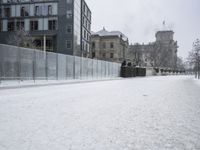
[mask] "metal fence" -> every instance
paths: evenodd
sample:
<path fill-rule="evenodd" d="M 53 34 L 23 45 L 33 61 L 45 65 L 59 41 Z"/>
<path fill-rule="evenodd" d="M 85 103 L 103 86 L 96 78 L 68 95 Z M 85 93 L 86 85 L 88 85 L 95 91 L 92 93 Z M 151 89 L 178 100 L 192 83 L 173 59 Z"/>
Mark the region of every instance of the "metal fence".
<path fill-rule="evenodd" d="M 104 61 L 80 57 L 73 56 L 41 51 L 37 50 L 18 47 L 5 45 L 0 44 L 0 82 L 7 80 L 17 80 L 21 81 L 28 80 L 58 80 L 81 79 L 94 79 L 111 78 L 120 76 L 120 64 L 118 63 Z"/>

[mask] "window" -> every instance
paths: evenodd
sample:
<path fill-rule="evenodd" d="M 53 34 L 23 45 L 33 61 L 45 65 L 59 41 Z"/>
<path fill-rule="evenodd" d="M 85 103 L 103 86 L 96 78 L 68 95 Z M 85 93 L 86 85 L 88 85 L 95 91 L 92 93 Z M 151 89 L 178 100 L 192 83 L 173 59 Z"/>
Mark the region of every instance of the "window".
<path fill-rule="evenodd" d="M 72 4 L 72 0 L 67 0 L 67 4 Z"/>
<path fill-rule="evenodd" d="M 82 42 L 82 50 L 84 50 L 85 46 L 85 42 L 83 40 Z"/>
<path fill-rule="evenodd" d="M 95 52 L 92 52 L 92 58 L 95 58 Z"/>
<path fill-rule="evenodd" d="M 86 40 L 86 31 L 84 29 L 84 37 Z"/>
<path fill-rule="evenodd" d="M 70 34 L 72 33 L 72 25 L 67 25 L 67 33 Z"/>
<path fill-rule="evenodd" d="M 114 54 L 112 53 L 110 53 L 110 58 L 114 58 Z"/>
<path fill-rule="evenodd" d="M 58 28 L 56 27 L 57 25 L 56 26 L 57 22 L 56 20 L 49 20 L 48 23 L 48 29 L 51 30 L 56 30 Z"/>
<path fill-rule="evenodd" d="M 9 21 L 7 25 L 8 32 L 9 31 L 14 31 L 14 21 Z"/>
<path fill-rule="evenodd" d="M 103 58 L 106 58 L 106 54 L 104 52 L 103 54 Z"/>
<path fill-rule="evenodd" d="M 50 5 L 48 5 L 48 15 L 52 15 L 52 6 Z"/>
<path fill-rule="evenodd" d="M 47 39 L 46 42 L 46 49 L 49 51 L 53 51 L 53 40 L 51 39 Z"/>
<path fill-rule="evenodd" d="M 68 41 L 67 39 L 66 44 L 67 49 L 71 49 L 72 47 L 72 43 L 69 39 Z"/>
<path fill-rule="evenodd" d="M 92 42 L 92 49 L 95 49 L 95 42 Z"/>
<path fill-rule="evenodd" d="M 85 18 L 85 26 L 87 29 L 87 20 Z"/>
<path fill-rule="evenodd" d="M 38 30 L 38 21 L 30 21 L 30 30 L 33 31 Z"/>
<path fill-rule="evenodd" d="M 106 43 L 104 41 L 103 45 L 103 49 L 106 49 Z"/>
<path fill-rule="evenodd" d="M 11 15 L 11 11 L 10 7 L 5 7 L 4 10 L 4 17 L 10 17 Z"/>
<path fill-rule="evenodd" d="M 67 19 L 71 19 L 72 17 L 72 10 L 67 10 L 66 14 L 67 18 Z"/>
<path fill-rule="evenodd" d="M 16 26 L 17 30 L 23 30 L 24 28 L 24 21 L 23 20 L 19 20 L 16 22 Z"/>
<path fill-rule="evenodd" d="M 36 39 L 35 38 L 34 43 L 37 48 L 38 49 L 42 49 L 43 41 L 40 39 Z"/>
<path fill-rule="evenodd" d="M 84 15 L 82 18 L 82 23 L 84 26 L 85 19 Z"/>
<path fill-rule="evenodd" d="M 39 16 L 39 6 L 35 6 L 35 15 L 38 16 Z"/>
<path fill-rule="evenodd" d="M 28 7 L 26 6 L 22 6 L 20 12 L 21 16 L 29 16 L 28 9 Z"/>
<path fill-rule="evenodd" d="M 85 50 L 88 51 L 88 44 L 86 42 L 85 46 Z"/>
<path fill-rule="evenodd" d="M 112 41 L 110 44 L 110 48 L 113 49 L 114 47 L 114 43 Z"/>
<path fill-rule="evenodd" d="M 87 33 L 87 39 L 89 42 L 89 33 Z"/>

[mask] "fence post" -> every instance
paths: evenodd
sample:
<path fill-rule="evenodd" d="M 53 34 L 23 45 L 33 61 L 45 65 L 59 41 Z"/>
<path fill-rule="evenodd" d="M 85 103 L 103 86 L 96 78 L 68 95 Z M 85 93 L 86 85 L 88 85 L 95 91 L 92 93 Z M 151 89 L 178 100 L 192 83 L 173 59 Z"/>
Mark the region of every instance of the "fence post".
<path fill-rule="evenodd" d="M 20 84 L 21 77 L 20 79 L 21 67 L 21 51 L 19 47 L 18 49 L 18 56 L 17 60 L 18 64 L 17 62 L 18 66 L 17 75 L 18 81 Z"/>
<path fill-rule="evenodd" d="M 99 60 L 97 58 L 97 79 L 99 79 Z"/>
<path fill-rule="evenodd" d="M 56 78 L 58 81 L 58 53 L 56 53 Z"/>
<path fill-rule="evenodd" d="M 0 50 L 0 55 L 1 53 L 0 58 L 0 85 L 2 83 L 3 69 L 3 65 L 4 59 L 3 61 L 4 57 L 4 52 L 3 54 L 4 50 Z"/>
<path fill-rule="evenodd" d="M 200 63 L 198 59 L 198 79 L 200 79 Z"/>
<path fill-rule="evenodd" d="M 105 72 L 104 73 L 105 75 L 104 75 L 106 79 L 106 75 L 107 68 L 106 61 L 104 61 L 104 67 L 105 65 L 104 70 Z"/>
<path fill-rule="evenodd" d="M 87 76 L 86 74 L 87 78 L 88 79 L 90 80 L 89 73 L 90 68 L 89 67 L 89 58 L 87 58 Z"/>
<path fill-rule="evenodd" d="M 101 71 L 100 69 L 101 75 L 101 80 L 103 77 L 103 62 L 102 59 L 100 65 L 101 63 Z"/>
<path fill-rule="evenodd" d="M 33 55 L 34 53 L 33 58 L 33 80 L 35 84 L 36 72 L 36 68 L 35 70 L 36 64 L 35 65 L 36 61 L 36 53 L 34 48 L 34 52 Z"/>
<path fill-rule="evenodd" d="M 68 72 L 67 68 L 68 70 L 67 65 L 67 54 L 65 57 L 66 62 L 65 60 L 65 62 L 66 74 L 65 80 L 66 79 L 67 81 Z"/>
<path fill-rule="evenodd" d="M 94 62 L 93 63 L 94 59 L 92 59 L 92 79 L 94 79 L 94 71 L 93 73 L 94 69 L 94 64 L 93 66 Z"/>
<path fill-rule="evenodd" d="M 45 53 L 45 69 L 46 81 L 48 81 L 48 56 L 46 51 Z"/>
<path fill-rule="evenodd" d="M 81 56 L 80 63 L 80 78 L 82 81 L 83 77 L 83 68 L 82 70 L 83 66 L 83 56 Z"/>
<path fill-rule="evenodd" d="M 75 73 L 76 73 L 75 68 L 76 70 L 75 63 L 75 56 L 73 56 L 73 78 L 75 79 L 76 78 Z"/>

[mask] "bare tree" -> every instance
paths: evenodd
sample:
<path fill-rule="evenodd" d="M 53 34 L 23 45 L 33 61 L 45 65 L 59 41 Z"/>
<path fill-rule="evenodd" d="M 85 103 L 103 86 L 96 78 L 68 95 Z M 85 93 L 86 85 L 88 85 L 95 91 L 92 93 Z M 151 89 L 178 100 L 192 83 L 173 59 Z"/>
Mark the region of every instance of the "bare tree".
<path fill-rule="evenodd" d="M 195 77 L 199 79 L 200 79 L 200 40 L 198 39 L 193 43 L 193 47 L 192 49 L 189 53 L 188 60 L 191 65 L 193 65 L 195 73 Z"/>
<path fill-rule="evenodd" d="M 177 69 L 181 70 L 185 70 L 185 64 L 183 58 L 179 57 L 177 57 Z"/>
<path fill-rule="evenodd" d="M 162 44 L 158 42 L 154 42 L 149 45 L 150 46 L 148 50 L 148 54 L 147 57 L 150 62 L 151 66 L 154 67 L 159 67 L 172 68 L 171 61 L 172 54 L 172 50 L 170 49 L 166 49 L 166 48 L 162 46 Z M 169 45 L 168 47 L 170 47 Z"/>
<path fill-rule="evenodd" d="M 128 55 L 129 55 L 132 62 L 135 66 L 140 66 L 142 63 L 142 46 L 144 45 L 141 45 L 137 43 L 133 45 L 130 45 L 129 48 Z"/>
<path fill-rule="evenodd" d="M 160 67 L 160 62 L 159 64 L 160 60 L 160 54 L 161 48 L 159 44 L 155 43 L 151 43 L 151 44 L 148 50 L 147 49 L 148 54 L 146 56 L 149 61 L 150 61 L 150 65 L 153 67 Z"/>
<path fill-rule="evenodd" d="M 34 44 L 34 38 L 30 36 L 31 35 L 22 28 L 21 29 L 16 31 L 12 34 L 11 34 L 7 40 L 8 40 L 8 44 L 21 47 L 34 48 L 37 46 Z"/>

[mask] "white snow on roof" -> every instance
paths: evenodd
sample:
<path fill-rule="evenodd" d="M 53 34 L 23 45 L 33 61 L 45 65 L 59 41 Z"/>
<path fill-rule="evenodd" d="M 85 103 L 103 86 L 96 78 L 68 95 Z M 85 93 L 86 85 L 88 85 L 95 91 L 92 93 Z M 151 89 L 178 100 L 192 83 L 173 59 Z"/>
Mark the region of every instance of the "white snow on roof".
<path fill-rule="evenodd" d="M 122 32 L 118 31 L 107 31 L 104 27 L 103 29 L 97 32 L 92 32 L 92 35 L 106 36 L 116 36 L 121 37 L 122 35 L 122 39 L 125 41 L 129 40 L 128 39 Z"/>

